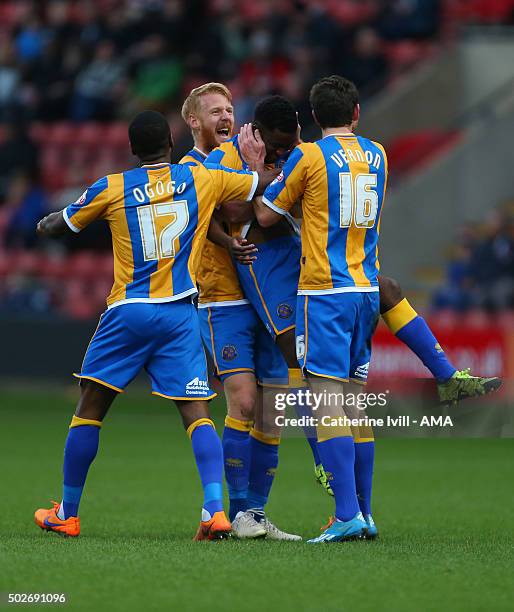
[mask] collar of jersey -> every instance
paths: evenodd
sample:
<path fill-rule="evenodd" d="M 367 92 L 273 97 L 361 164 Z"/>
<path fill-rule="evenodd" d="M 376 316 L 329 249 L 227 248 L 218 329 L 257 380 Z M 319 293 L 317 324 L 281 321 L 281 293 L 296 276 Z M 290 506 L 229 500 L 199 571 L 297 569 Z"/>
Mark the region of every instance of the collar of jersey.
<path fill-rule="evenodd" d="M 197 147 L 195 145 L 192 149 L 198 152 L 202 157 L 207 158 L 208 156 L 209 155 L 205 153 Z"/>
<path fill-rule="evenodd" d="M 324 138 L 333 137 L 355 137 L 355 135 L 352 131 L 351 133 L 338 133 L 330 134 L 324 137 Z"/>

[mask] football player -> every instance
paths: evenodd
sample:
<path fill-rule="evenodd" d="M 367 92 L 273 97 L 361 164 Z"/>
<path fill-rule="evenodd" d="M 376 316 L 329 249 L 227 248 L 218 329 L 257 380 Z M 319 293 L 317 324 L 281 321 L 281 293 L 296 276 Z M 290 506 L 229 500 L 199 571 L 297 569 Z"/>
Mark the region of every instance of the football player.
<path fill-rule="evenodd" d="M 213 221 L 207 237 L 217 239 L 217 244 L 207 239 L 204 247 L 197 278 L 199 289 L 199 315 L 204 343 L 213 360 L 216 376 L 222 381 L 227 401 L 227 414 L 223 436 L 224 466 L 230 501 L 229 516 L 232 522 L 233 533 L 240 538 L 266 537 L 270 539 L 297 540 L 302 538 L 278 529 L 269 519 L 264 512 L 278 463 L 278 449 L 279 437 L 273 432 L 266 431 L 262 423 L 262 411 L 254 408 L 262 406 L 262 393 L 255 383 L 270 380 L 282 380 L 287 378 L 287 367 L 282 357 L 241 288 L 231 255 L 236 251 L 242 256 L 251 256 L 255 247 L 234 231 L 232 238 L 221 229 L 222 217 L 217 223 Z M 208 83 L 192 90 L 182 106 L 182 117 L 191 129 L 194 142 L 194 148 L 179 161 L 183 164 L 200 165 L 204 163 L 212 149 L 231 141 L 234 124 L 234 112 L 230 91 L 221 83 Z M 246 207 L 246 215 L 249 219 L 254 213 Z M 240 210 L 236 204 L 235 213 Z"/>
<path fill-rule="evenodd" d="M 214 396 L 207 382 L 207 370 L 197 315 L 192 300 L 196 293 L 196 272 L 212 212 L 217 204 L 234 198 L 249 200 L 271 180 L 273 173 L 233 172 L 218 167 L 204 168 L 169 164 L 173 143 L 168 122 L 159 112 L 145 111 L 136 116 L 128 128 L 132 152 L 140 159 L 140 167 L 101 178 L 76 201 L 61 211 L 50 214 L 39 222 L 37 230 L 40 234 L 55 236 L 70 232 L 77 233 L 97 218 L 106 220 L 112 233 L 114 260 L 114 284 L 96 331 L 87 349 L 80 373 L 81 395 L 71 423 L 64 454 L 64 480 L 62 501 L 51 508 L 36 510 L 35 521 L 42 529 L 70 536 L 78 536 L 80 532 L 79 505 L 88 470 L 97 453 L 100 429 L 113 401 L 144 367 L 152 382 L 152 393 L 175 401 L 192 444 L 204 492 L 202 518 L 195 539 L 217 539 L 227 535 L 231 528 L 222 507 L 222 481 L 223 461 L 221 444 L 208 413 L 208 400 Z"/>

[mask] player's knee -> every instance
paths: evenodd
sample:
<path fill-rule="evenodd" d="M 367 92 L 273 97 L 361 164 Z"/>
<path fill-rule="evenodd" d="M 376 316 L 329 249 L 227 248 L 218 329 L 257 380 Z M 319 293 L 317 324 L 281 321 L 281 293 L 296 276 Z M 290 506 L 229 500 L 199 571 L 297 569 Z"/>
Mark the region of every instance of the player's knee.
<path fill-rule="evenodd" d="M 83 379 L 81 382 L 81 396 L 75 413 L 77 417 L 102 421 L 115 398 L 118 394 L 118 392 L 94 381 Z"/>
<path fill-rule="evenodd" d="M 254 416 L 255 402 L 255 394 L 251 393 L 243 392 L 237 397 L 236 408 L 242 420 L 252 420 Z"/>
<path fill-rule="evenodd" d="M 397 280 L 389 277 L 379 276 L 380 302 L 380 309 L 381 313 L 386 312 L 398 304 L 404 297 L 401 287 Z"/>
<path fill-rule="evenodd" d="M 224 382 L 224 387 L 227 400 L 228 414 L 233 418 L 241 420 L 253 420 L 257 393 L 257 388 L 253 374 L 248 374 L 245 373 L 228 377 Z"/>
<path fill-rule="evenodd" d="M 249 388 L 241 387 L 229 395 L 228 402 L 229 416 L 242 420 L 253 420 L 254 414 L 256 395 L 255 390 Z"/>
<path fill-rule="evenodd" d="M 201 419 L 210 418 L 208 407 L 208 400 L 176 400 L 175 403 L 181 415 L 184 428 L 187 430 L 192 424 Z"/>

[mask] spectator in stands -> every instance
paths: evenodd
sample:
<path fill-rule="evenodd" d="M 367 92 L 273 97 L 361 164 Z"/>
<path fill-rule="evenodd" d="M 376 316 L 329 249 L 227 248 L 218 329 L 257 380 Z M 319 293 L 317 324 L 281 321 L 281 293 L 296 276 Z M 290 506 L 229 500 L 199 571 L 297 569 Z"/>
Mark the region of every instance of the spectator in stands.
<path fill-rule="evenodd" d="M 130 93 L 135 97 L 138 106 L 143 107 L 150 106 L 157 109 L 166 110 L 175 95 L 179 92 L 182 78 L 182 67 L 181 62 L 170 54 L 168 46 L 164 37 L 158 34 L 154 34 L 144 39 L 134 52 L 135 60 L 134 77 Z"/>
<path fill-rule="evenodd" d="M 432 303 L 433 308 L 438 309 L 448 308 L 462 312 L 468 310 L 473 304 L 471 272 L 472 245 L 464 241 L 460 241 L 455 246 L 450 260 L 447 266 L 445 284 L 436 291 L 433 298 Z"/>
<path fill-rule="evenodd" d="M 514 217 L 506 211 L 496 210 L 491 213 L 482 232 L 482 237 L 478 237 L 480 232 L 470 225 L 464 226 L 461 230 L 451 259 L 448 265 L 445 284 L 435 292 L 432 303 L 435 309 L 448 308 L 464 311 L 474 307 L 484 309 L 493 312 L 514 307 Z"/>
<path fill-rule="evenodd" d="M 38 238 L 34 230 L 38 220 L 48 212 L 48 202 L 46 194 L 40 186 L 36 183 L 28 172 L 19 171 L 10 183 L 6 199 L 6 205 L 8 217 L 4 240 L 7 248 L 31 248 L 36 245 Z"/>
<path fill-rule="evenodd" d="M 38 149 L 27 133 L 27 127 L 23 119 L 18 112 L 9 115 L 10 121 L 5 124 L 5 139 L 0 145 L 0 204 L 4 203 L 9 188 L 10 182 L 13 176 L 21 172 L 30 176 L 32 180 L 36 180 L 38 175 Z"/>
<path fill-rule="evenodd" d="M 82 57 L 81 49 L 78 44 L 69 44 L 63 56 L 62 49 L 57 40 L 52 40 L 46 47 L 40 59 L 33 70 L 32 81 L 35 91 L 36 98 L 35 103 L 35 116 L 38 120 L 47 121 L 54 121 L 59 120 L 68 115 L 73 91 L 73 83 L 80 68 Z"/>
<path fill-rule="evenodd" d="M 473 283 L 473 293 L 475 305 L 493 311 L 513 306 L 514 286 L 514 220 L 502 211 L 494 211 L 487 221 L 485 238 L 476 245 L 471 258 L 471 276 Z"/>
<path fill-rule="evenodd" d="M 75 88 L 71 104 L 71 117 L 76 121 L 97 120 L 104 121 L 113 119 L 116 114 L 116 108 L 124 91 L 125 83 L 124 84 L 125 66 L 123 61 L 115 57 L 115 46 L 110 40 L 103 40 L 96 46 L 93 60 L 78 74 L 75 84 Z"/>
<path fill-rule="evenodd" d="M 45 46 L 48 42 L 51 33 L 44 27 L 39 18 L 34 11 L 22 25 L 15 39 L 15 43 L 17 54 L 22 63 L 29 63 L 38 59 L 41 55 Z"/>
<path fill-rule="evenodd" d="M 17 88 L 21 78 L 20 70 L 16 63 L 14 47 L 11 41 L 7 38 L 0 37 L 0 122 L 8 121 L 10 113 L 15 105 L 16 101 Z"/>
<path fill-rule="evenodd" d="M 437 33 L 439 27 L 440 17 L 440 4 L 439 0 L 390 0 L 383 3 L 383 12 L 379 22 L 380 32 L 385 39 L 392 41 L 397 41 L 403 39 L 429 39 L 434 37 Z"/>
<path fill-rule="evenodd" d="M 369 96 L 379 92 L 384 86 L 386 82 L 388 74 L 388 66 L 382 46 L 382 42 L 376 31 L 373 28 L 367 27 L 359 30 L 356 32 L 352 53 L 348 58 L 343 58 L 343 63 L 341 73 L 354 82 L 358 88 L 361 97 Z"/>

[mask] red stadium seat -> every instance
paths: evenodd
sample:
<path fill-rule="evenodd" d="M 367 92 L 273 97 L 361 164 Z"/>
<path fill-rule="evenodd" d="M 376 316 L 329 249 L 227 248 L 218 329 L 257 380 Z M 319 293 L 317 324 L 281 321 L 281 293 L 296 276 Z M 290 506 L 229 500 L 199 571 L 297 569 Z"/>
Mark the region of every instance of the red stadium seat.
<path fill-rule="evenodd" d="M 495 323 L 500 327 L 506 330 L 513 331 L 514 329 L 514 312 L 511 310 L 507 310 L 499 313 L 495 316 Z"/>
<path fill-rule="evenodd" d="M 41 146 L 45 146 L 48 141 L 48 136 L 52 129 L 52 126 L 48 124 L 37 122 L 30 125 L 29 134 L 31 138 Z"/>
<path fill-rule="evenodd" d="M 88 251 L 83 251 L 71 257 L 68 262 L 66 276 L 72 280 L 76 279 L 81 282 L 89 282 L 97 276 L 97 258 L 95 254 Z"/>
<path fill-rule="evenodd" d="M 107 142 L 106 135 L 106 128 L 101 124 L 93 122 L 85 123 L 79 126 L 76 130 L 76 143 L 79 148 L 81 146 L 90 148 L 106 146 Z"/>
<path fill-rule="evenodd" d="M 10 264 L 10 262 L 9 253 L 3 250 L 0 250 L 0 278 L 4 277 L 8 275 L 12 268 Z"/>
<path fill-rule="evenodd" d="M 384 50 L 390 63 L 392 78 L 402 74 L 416 64 L 428 58 L 435 52 L 436 48 L 433 44 L 429 43 L 410 40 L 405 40 L 384 45 Z"/>
<path fill-rule="evenodd" d="M 429 160 L 451 147 L 459 140 L 460 132 L 454 131 L 423 130 L 404 134 L 391 141 L 387 146 L 389 166 L 393 172 L 400 173 L 406 173 L 429 161 Z"/>
<path fill-rule="evenodd" d="M 477 329 L 481 329 L 486 328 L 491 325 L 491 319 L 489 315 L 484 311 L 480 309 L 474 309 L 465 314 L 464 317 L 461 317 L 461 324 L 468 327 Z"/>
<path fill-rule="evenodd" d="M 123 123 L 112 123 L 112 124 L 105 126 L 102 137 L 104 144 L 116 148 L 120 148 L 127 150 L 129 145 L 128 134 L 128 126 Z"/>
<path fill-rule="evenodd" d="M 62 307 L 63 311 L 73 318 L 80 319 L 89 319 L 95 317 L 99 310 L 96 300 L 90 289 L 90 284 L 79 279 L 74 278 L 70 280 L 66 285 L 64 302 Z"/>
<path fill-rule="evenodd" d="M 438 311 L 435 315 L 431 316 L 429 322 L 431 326 L 441 328 L 447 329 L 451 329 L 457 326 L 459 320 L 459 316 L 454 310 L 448 309 Z"/>
<path fill-rule="evenodd" d="M 112 286 L 113 276 L 113 256 L 110 254 L 107 254 L 99 256 L 97 264 L 97 271 L 99 276 L 105 280 L 108 280 Z"/>
<path fill-rule="evenodd" d="M 99 308 L 105 307 L 106 298 L 110 294 L 112 287 L 112 282 L 106 281 L 102 279 L 94 283 L 93 290 L 93 295 L 96 302 Z"/>
<path fill-rule="evenodd" d="M 66 178 L 65 174 L 66 166 L 62 157 L 60 147 L 47 145 L 41 150 L 41 175 L 44 186 L 50 191 L 55 191 L 63 187 L 66 183 Z"/>
<path fill-rule="evenodd" d="M 34 276 L 38 276 L 39 255 L 31 251 L 25 251 L 21 250 L 19 251 L 12 251 L 9 255 L 9 269 L 8 274 L 21 274 Z"/>
<path fill-rule="evenodd" d="M 4 29 L 13 29 L 17 24 L 20 12 L 20 3 L 14 2 L 2 2 L 0 5 L 0 23 Z"/>
<path fill-rule="evenodd" d="M 58 145 L 66 147 L 76 144 L 77 138 L 77 127 L 72 123 L 68 122 L 54 123 L 47 136 L 48 142 L 50 144 Z"/>
<path fill-rule="evenodd" d="M 48 280 L 59 280 L 66 276 L 67 261 L 64 257 L 48 255 L 40 255 L 38 263 L 38 274 L 42 277 Z"/>

